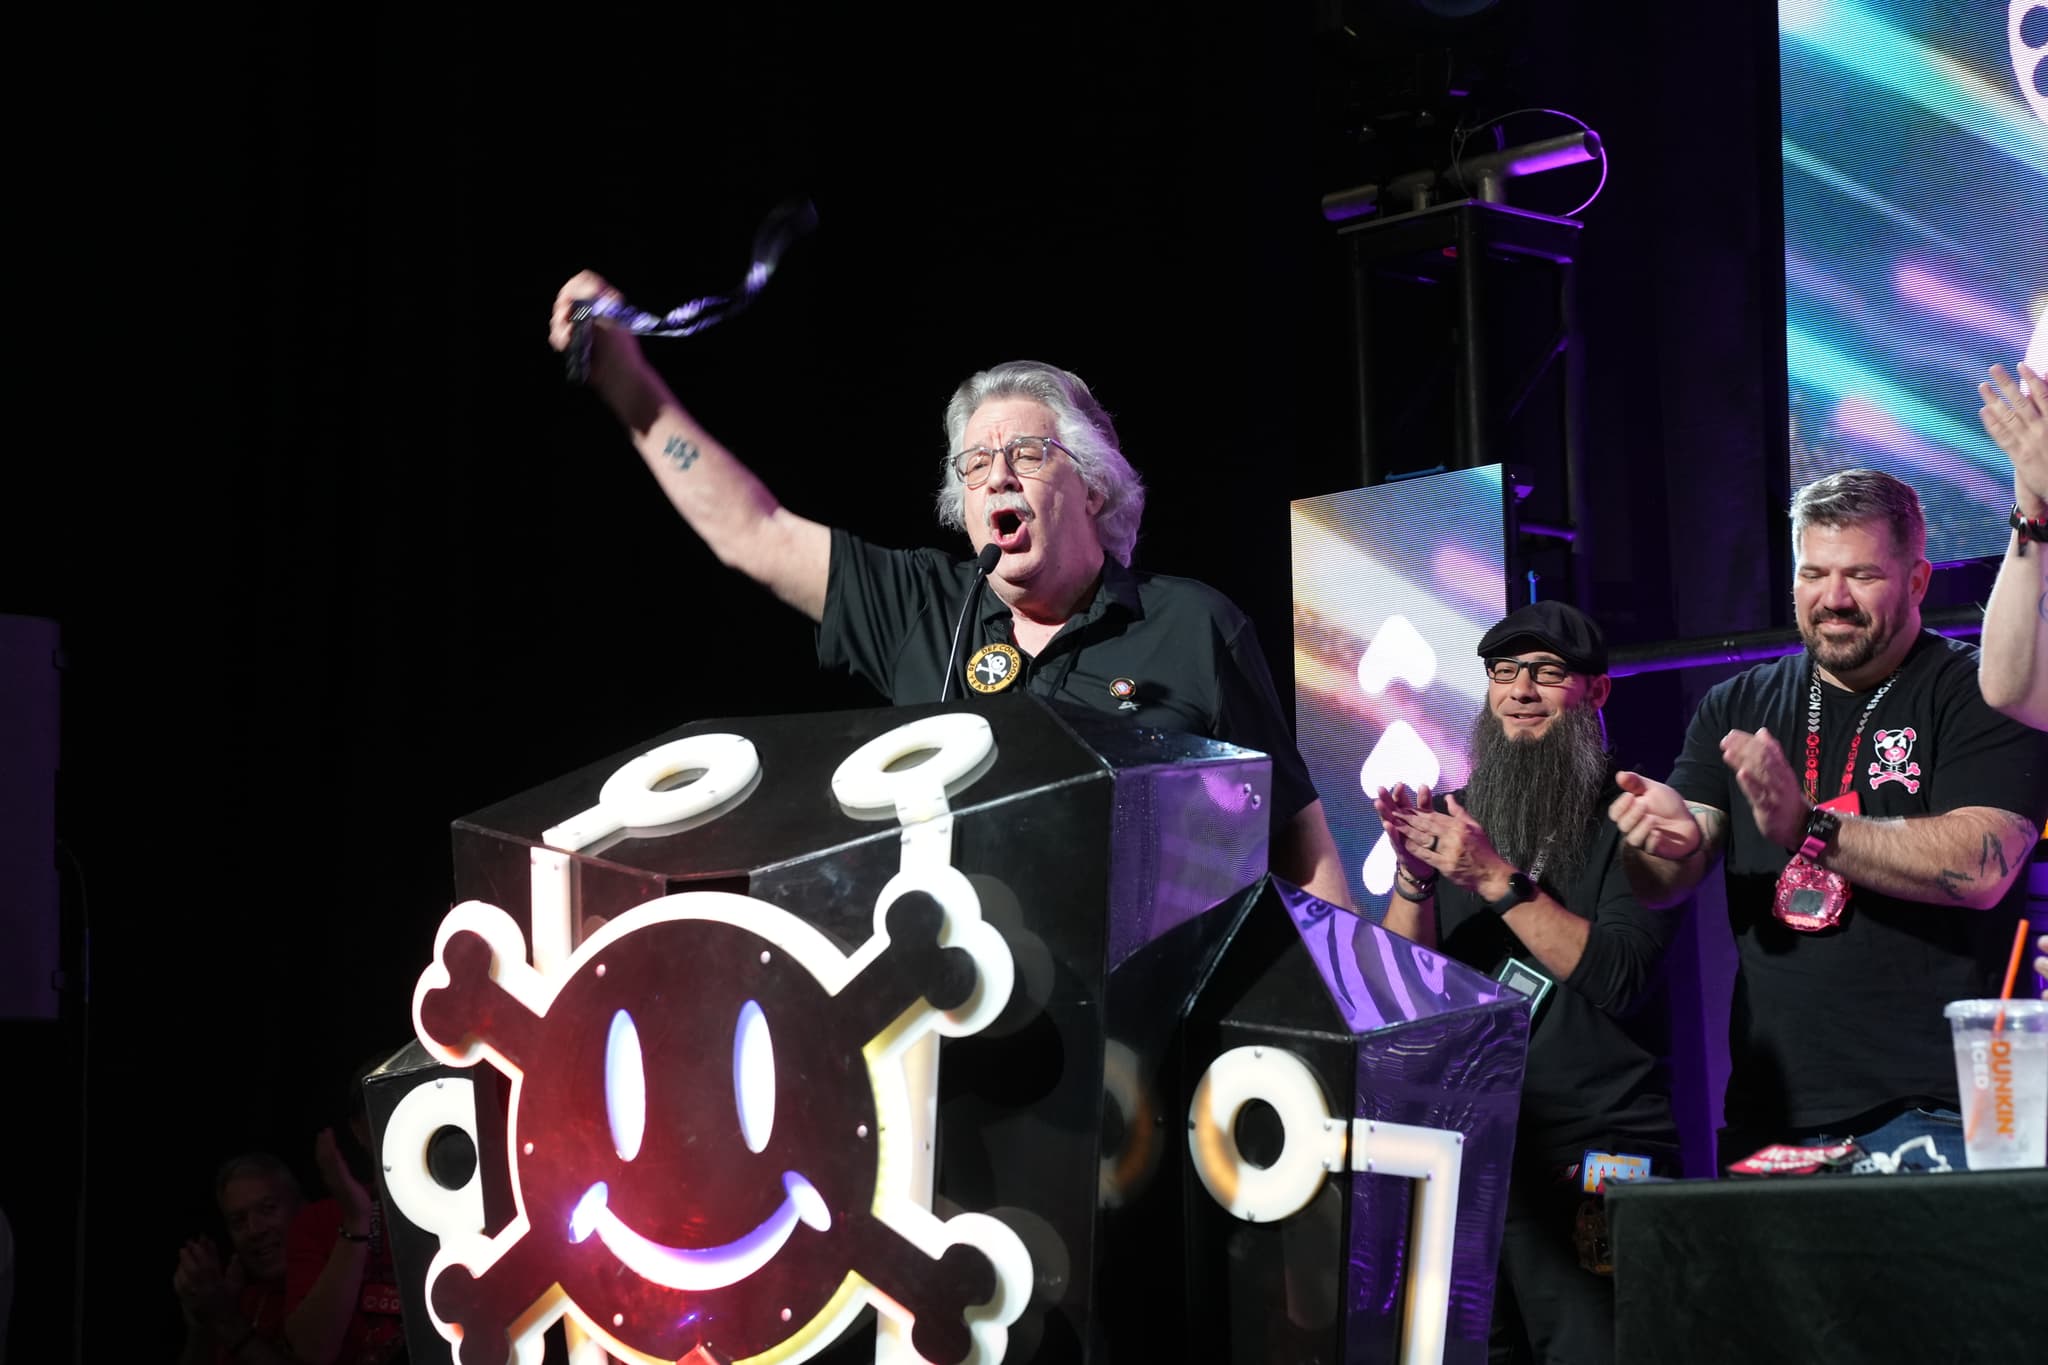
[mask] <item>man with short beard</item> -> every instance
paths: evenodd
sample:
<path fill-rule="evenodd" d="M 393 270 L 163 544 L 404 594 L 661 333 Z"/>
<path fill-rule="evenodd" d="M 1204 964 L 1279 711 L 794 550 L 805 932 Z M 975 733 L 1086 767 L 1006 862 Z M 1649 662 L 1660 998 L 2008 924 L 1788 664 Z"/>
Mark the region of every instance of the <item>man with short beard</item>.
<path fill-rule="evenodd" d="M 1912 487 L 1883 472 L 1853 468 L 1800 488 L 1790 510 L 1797 565 L 1794 600 L 1805 651 L 1749 670 L 1715 687 L 1700 704 L 1669 786 L 1624 772 L 1610 814 L 1625 834 L 1631 879 L 1644 899 L 1662 904 L 1690 892 L 1725 848 L 1728 911 L 1739 952 L 1721 1158 L 1724 1165 L 1774 1141 L 1808 1144 L 1856 1138 L 1868 1151 L 1907 1158 L 1924 1137 L 1939 1155 L 1925 1164 L 1963 1168 L 1962 1126 L 1945 1003 L 1997 995 L 2026 895 L 2020 878 L 2048 810 L 2048 738 L 1997 714 L 1979 693 L 1977 648 L 1921 629 L 1920 608 L 1930 577 L 1921 505 Z"/>
<path fill-rule="evenodd" d="M 1604 812 L 1616 794 L 1599 711 L 1610 692 L 1605 644 L 1595 622 L 1568 604 L 1544 601 L 1514 611 L 1487 633 L 1478 647 L 1489 677 L 1486 704 L 1474 722 L 1468 787 L 1434 803 L 1428 790 L 1381 792 L 1374 802 L 1398 855 L 1396 895 L 1385 926 L 1532 994 L 1532 1022 L 1496 1298 L 1494 1345 L 1509 1357 L 1580 1364 L 1613 1360 L 1613 1291 L 1597 1239 L 1605 1220 L 1588 1185 L 1588 1163 L 1618 1157 L 1635 1170 L 1674 1173 L 1678 1144 L 1664 1066 L 1658 968 L 1679 917 L 1640 905 L 1621 866 L 1621 833 Z"/>

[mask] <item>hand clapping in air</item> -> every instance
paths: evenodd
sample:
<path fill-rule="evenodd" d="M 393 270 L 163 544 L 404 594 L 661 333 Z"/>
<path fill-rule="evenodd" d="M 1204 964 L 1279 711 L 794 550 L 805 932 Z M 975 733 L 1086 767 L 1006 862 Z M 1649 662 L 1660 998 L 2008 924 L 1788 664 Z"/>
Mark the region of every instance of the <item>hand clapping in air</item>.
<path fill-rule="evenodd" d="M 2020 363 L 2018 381 L 2001 364 L 1990 367 L 1990 381 L 1977 386 L 1984 404 L 1979 415 L 1987 432 L 2013 462 L 2015 480 L 2015 498 L 2026 515 L 2039 516 L 2048 500 L 2048 389 L 2042 376 L 2026 363 Z M 2025 393 L 2019 380 L 2025 381 Z"/>

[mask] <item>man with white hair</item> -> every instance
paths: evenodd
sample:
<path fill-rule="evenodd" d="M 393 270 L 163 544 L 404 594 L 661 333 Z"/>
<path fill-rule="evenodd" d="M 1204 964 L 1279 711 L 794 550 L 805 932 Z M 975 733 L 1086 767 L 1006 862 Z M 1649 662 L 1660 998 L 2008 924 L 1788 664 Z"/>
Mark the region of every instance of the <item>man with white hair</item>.
<path fill-rule="evenodd" d="M 1275 873 L 1334 903 L 1350 906 L 1339 857 L 1247 618 L 1221 594 L 1195 581 L 1132 571 L 1129 564 L 1145 502 L 1143 484 L 1118 448 L 1115 426 L 1080 378 L 1053 366 L 1015 361 L 974 375 L 956 391 L 945 416 L 950 455 L 942 467 L 937 509 L 942 523 L 965 531 L 980 560 L 962 563 L 936 551 L 890 551 L 793 513 L 686 411 L 645 361 L 632 334 L 599 323 L 592 328 L 589 381 L 618 416 L 674 507 L 718 557 L 818 623 L 820 664 L 859 676 L 900 705 L 1021 689 L 1044 700 L 1118 716 L 1141 725 L 1192 732 L 1265 752 L 1273 758 L 1271 865 Z M 570 347 L 575 302 L 614 295 L 604 280 L 585 271 L 558 294 L 549 339 L 558 350 Z"/>

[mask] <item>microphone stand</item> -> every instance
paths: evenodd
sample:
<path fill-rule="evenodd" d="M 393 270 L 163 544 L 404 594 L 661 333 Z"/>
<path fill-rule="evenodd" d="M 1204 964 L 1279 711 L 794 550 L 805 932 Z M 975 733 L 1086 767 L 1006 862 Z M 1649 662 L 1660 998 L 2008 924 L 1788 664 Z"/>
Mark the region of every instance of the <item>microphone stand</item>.
<path fill-rule="evenodd" d="M 976 608 L 988 575 L 1000 559 L 1002 551 L 995 544 L 984 546 L 977 558 L 975 581 L 957 621 L 943 677 L 941 694 L 938 700 L 942 703 L 948 700 L 956 664 L 959 659 L 965 624 Z"/>

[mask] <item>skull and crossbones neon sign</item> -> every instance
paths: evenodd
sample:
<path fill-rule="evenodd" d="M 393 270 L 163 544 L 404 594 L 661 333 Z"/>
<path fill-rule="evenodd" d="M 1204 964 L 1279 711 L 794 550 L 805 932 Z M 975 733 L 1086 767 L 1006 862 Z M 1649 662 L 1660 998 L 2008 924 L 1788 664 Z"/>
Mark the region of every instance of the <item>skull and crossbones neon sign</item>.
<path fill-rule="evenodd" d="M 413 1001 L 420 1040 L 451 1065 L 487 1062 L 510 1078 L 509 1150 L 517 1217 L 495 1237 L 447 1237 L 427 1274 L 430 1311 L 463 1365 L 538 1361 L 544 1327 L 566 1313 L 620 1359 L 671 1362 L 694 1352 L 732 1362 L 799 1360 L 831 1343 L 868 1302 L 880 1309 L 885 1328 L 934 1365 L 998 1361 L 1030 1286 L 1030 1260 L 1013 1232 L 984 1214 L 938 1219 L 919 1201 L 918 1173 L 927 1179 L 936 1036 L 974 1033 L 993 1019 L 1009 997 L 1014 965 L 966 878 L 906 832 L 904 868 L 878 894 L 871 938 L 847 956 L 819 930 L 769 903 L 726 892 L 687 892 L 647 903 L 603 926 L 551 973 L 529 966 L 520 930 L 502 910 L 472 901 L 447 915 Z"/>

